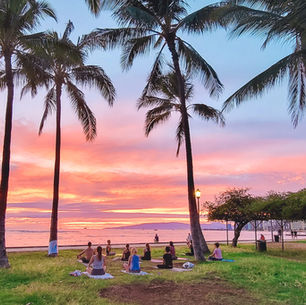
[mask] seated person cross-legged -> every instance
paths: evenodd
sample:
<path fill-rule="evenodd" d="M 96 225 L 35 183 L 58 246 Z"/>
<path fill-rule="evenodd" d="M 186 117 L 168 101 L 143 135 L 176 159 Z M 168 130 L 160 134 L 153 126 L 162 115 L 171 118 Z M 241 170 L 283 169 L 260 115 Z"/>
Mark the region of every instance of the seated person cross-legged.
<path fill-rule="evenodd" d="M 97 249 L 97 255 L 92 256 L 87 269 L 87 272 L 92 275 L 104 275 L 105 273 L 106 268 L 105 263 L 105 258 L 102 254 L 102 247 L 98 246 Z"/>
<path fill-rule="evenodd" d="M 115 252 L 111 252 L 112 248 L 111 247 L 111 241 L 109 240 L 107 240 L 106 252 L 106 256 L 113 256 L 117 254 Z"/>
<path fill-rule="evenodd" d="M 122 254 L 122 256 L 121 260 L 124 261 L 128 261 L 128 260 L 130 256 L 130 249 L 129 244 L 126 244 L 126 246 Z"/>
<path fill-rule="evenodd" d="M 170 248 L 168 245 L 165 249 L 165 254 L 163 256 L 163 264 L 161 265 L 157 265 L 158 268 L 163 269 L 171 269 L 173 268 L 172 257 L 170 250 Z"/>
<path fill-rule="evenodd" d="M 77 254 L 77 258 L 82 260 L 83 263 L 89 263 L 89 262 L 92 257 L 94 253 L 94 251 L 91 246 L 92 246 L 92 243 L 90 242 L 88 242 L 88 248 L 84 250 L 78 255 Z"/>
<path fill-rule="evenodd" d="M 222 261 L 220 260 L 224 259 L 222 257 L 222 253 L 220 248 L 218 247 L 220 246 L 218 242 L 215 243 L 215 248 L 213 252 L 208 258 L 208 260 Z"/>
<path fill-rule="evenodd" d="M 149 243 L 146 243 L 146 246 L 144 250 L 144 256 L 141 257 L 142 260 L 151 260 L 151 252 Z"/>
<path fill-rule="evenodd" d="M 123 266 L 124 267 L 126 272 L 133 273 L 140 273 L 140 259 L 138 255 L 137 254 L 137 250 L 136 248 L 132 248 L 131 250 L 131 254 L 128 260 L 128 263 L 124 263 Z"/>
<path fill-rule="evenodd" d="M 193 244 L 191 240 L 188 244 L 188 246 L 190 250 L 190 252 L 186 253 L 185 254 L 185 255 L 190 256 L 194 256 L 194 253 Z"/>

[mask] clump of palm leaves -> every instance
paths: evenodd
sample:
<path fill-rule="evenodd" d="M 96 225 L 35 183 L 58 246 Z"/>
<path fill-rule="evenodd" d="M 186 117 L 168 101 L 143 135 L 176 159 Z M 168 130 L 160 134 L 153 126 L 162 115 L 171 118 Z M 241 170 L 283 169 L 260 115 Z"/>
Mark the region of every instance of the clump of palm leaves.
<path fill-rule="evenodd" d="M 262 46 L 263 49 L 272 41 L 280 41 L 293 44 L 293 52 L 279 61 L 251 80 L 229 97 L 224 104 L 224 109 L 229 109 L 234 106 L 238 106 L 243 102 L 248 99 L 262 95 L 265 91 L 277 84 L 288 76 L 289 78 L 289 92 L 288 96 L 289 100 L 289 105 L 288 109 L 294 126 L 297 126 L 306 108 L 306 90 L 305 86 L 306 74 L 306 4 L 305 0 L 280 0 L 276 1 L 272 0 L 233 0 L 226 1 L 219 16 L 224 24 L 233 24 L 232 35 L 240 36 L 247 33 L 254 35 L 262 35 L 264 39 Z"/>

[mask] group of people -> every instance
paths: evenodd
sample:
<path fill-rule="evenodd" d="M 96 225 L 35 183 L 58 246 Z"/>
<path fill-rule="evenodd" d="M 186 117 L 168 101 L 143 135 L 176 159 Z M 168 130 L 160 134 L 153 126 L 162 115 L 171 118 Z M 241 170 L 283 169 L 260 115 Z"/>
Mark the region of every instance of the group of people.
<path fill-rule="evenodd" d="M 96 252 L 92 247 L 92 243 L 88 241 L 88 247 L 80 253 L 77 257 L 79 259 L 84 263 L 88 264 L 87 271 L 89 273 L 92 275 L 104 275 L 106 270 L 105 258 L 102 254 L 102 247 L 100 246 L 97 247 Z M 134 273 L 138 273 L 141 271 L 140 264 L 140 260 L 149 261 L 151 260 L 151 250 L 150 245 L 151 244 L 147 243 L 143 252 L 143 256 L 139 257 L 137 254 L 137 249 L 134 247 L 130 248 L 130 244 L 126 244 L 126 245 L 122 253 L 121 260 L 126 262 L 123 265 L 126 272 Z M 165 252 L 163 256 L 163 260 L 162 264 L 157 265 L 157 268 L 164 269 L 173 269 L 173 260 L 177 260 L 176 252 L 174 244 L 171 240 L 168 246 L 165 247 Z M 219 243 L 215 243 L 215 248 L 212 254 L 207 258 L 210 260 L 222 260 L 222 254 Z M 106 256 L 112 256 L 116 254 L 115 252 L 112 252 L 111 241 L 108 239 L 105 251 Z M 191 236 L 188 236 L 187 240 L 187 244 L 191 252 L 185 254 L 187 255 L 194 255 Z"/>
<path fill-rule="evenodd" d="M 97 247 L 96 252 L 92 247 L 92 243 L 88 241 L 88 247 L 80 253 L 77 257 L 79 259 L 84 263 L 88 264 L 87 271 L 89 273 L 92 275 L 104 275 L 106 268 L 105 262 L 105 258 L 102 254 L 102 247 L 100 246 Z M 150 245 L 151 244 L 147 243 L 143 252 L 143 256 L 139 257 L 137 254 L 137 250 L 135 247 L 131 248 L 129 244 L 126 244 L 121 256 L 121 260 L 126 262 L 123 265 L 126 272 L 136 273 L 141 271 L 140 266 L 140 260 L 149 261 L 151 260 L 151 250 Z M 163 263 L 157 266 L 158 268 L 165 269 L 170 269 L 174 266 L 172 261 L 177 259 L 174 243 L 171 240 L 169 244 L 170 245 L 165 248 L 165 252 L 163 256 Z M 115 252 L 112 252 L 111 243 L 109 239 L 105 250 L 106 256 L 111 256 L 115 255 Z"/>

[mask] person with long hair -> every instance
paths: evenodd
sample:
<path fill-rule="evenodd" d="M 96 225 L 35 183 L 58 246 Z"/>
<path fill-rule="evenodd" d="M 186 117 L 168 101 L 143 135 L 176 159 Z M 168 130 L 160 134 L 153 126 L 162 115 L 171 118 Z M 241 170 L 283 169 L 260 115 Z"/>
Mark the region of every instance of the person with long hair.
<path fill-rule="evenodd" d="M 104 275 L 105 273 L 106 268 L 105 263 L 105 258 L 102 254 L 102 248 L 103 247 L 99 246 L 97 248 L 97 254 L 92 256 L 88 265 L 87 272 L 91 274 L 92 275 Z M 91 266 L 92 264 L 92 268 Z"/>
<path fill-rule="evenodd" d="M 144 251 L 144 256 L 141 257 L 142 260 L 151 260 L 151 251 L 149 243 L 146 243 Z"/>
<path fill-rule="evenodd" d="M 137 250 L 136 248 L 132 248 L 131 250 L 131 254 L 129 258 L 128 263 L 124 263 L 123 266 L 125 268 L 126 272 L 133 273 L 140 273 L 140 262 L 139 257 L 137 254 Z"/>
<path fill-rule="evenodd" d="M 224 259 L 222 257 L 222 252 L 220 248 L 219 249 L 220 244 L 217 242 L 213 245 L 215 245 L 215 248 L 213 252 L 208 258 L 208 260 L 222 261 L 220 260 Z"/>
<path fill-rule="evenodd" d="M 170 241 L 169 245 L 170 247 L 170 252 L 172 256 L 172 260 L 177 260 L 176 252 L 175 249 L 173 241 Z"/>

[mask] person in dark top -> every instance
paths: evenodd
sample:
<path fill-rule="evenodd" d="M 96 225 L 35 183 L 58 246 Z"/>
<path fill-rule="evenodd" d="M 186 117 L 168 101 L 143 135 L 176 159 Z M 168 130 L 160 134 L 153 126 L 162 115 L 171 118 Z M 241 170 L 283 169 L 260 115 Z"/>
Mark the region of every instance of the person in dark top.
<path fill-rule="evenodd" d="M 159 242 L 159 237 L 157 233 L 156 234 L 154 238 L 154 242 L 157 243 Z"/>
<path fill-rule="evenodd" d="M 190 241 L 189 246 L 190 252 L 188 253 L 184 253 L 189 256 L 194 256 L 194 251 L 192 241 Z"/>
<path fill-rule="evenodd" d="M 294 236 L 297 240 L 297 231 L 295 229 L 294 234 Z"/>
<path fill-rule="evenodd" d="M 121 260 L 124 261 L 128 261 L 130 254 L 130 249 L 129 244 L 126 244 L 126 246 L 122 254 L 122 256 Z"/>
<path fill-rule="evenodd" d="M 151 252 L 149 243 L 146 243 L 146 246 L 144 250 L 144 256 L 141 257 L 142 260 L 151 260 Z"/>
<path fill-rule="evenodd" d="M 157 265 L 158 268 L 163 269 L 171 269 L 173 268 L 172 257 L 170 250 L 170 248 L 168 245 L 165 249 L 165 253 L 166 252 L 163 256 L 163 264 L 161 265 Z"/>

